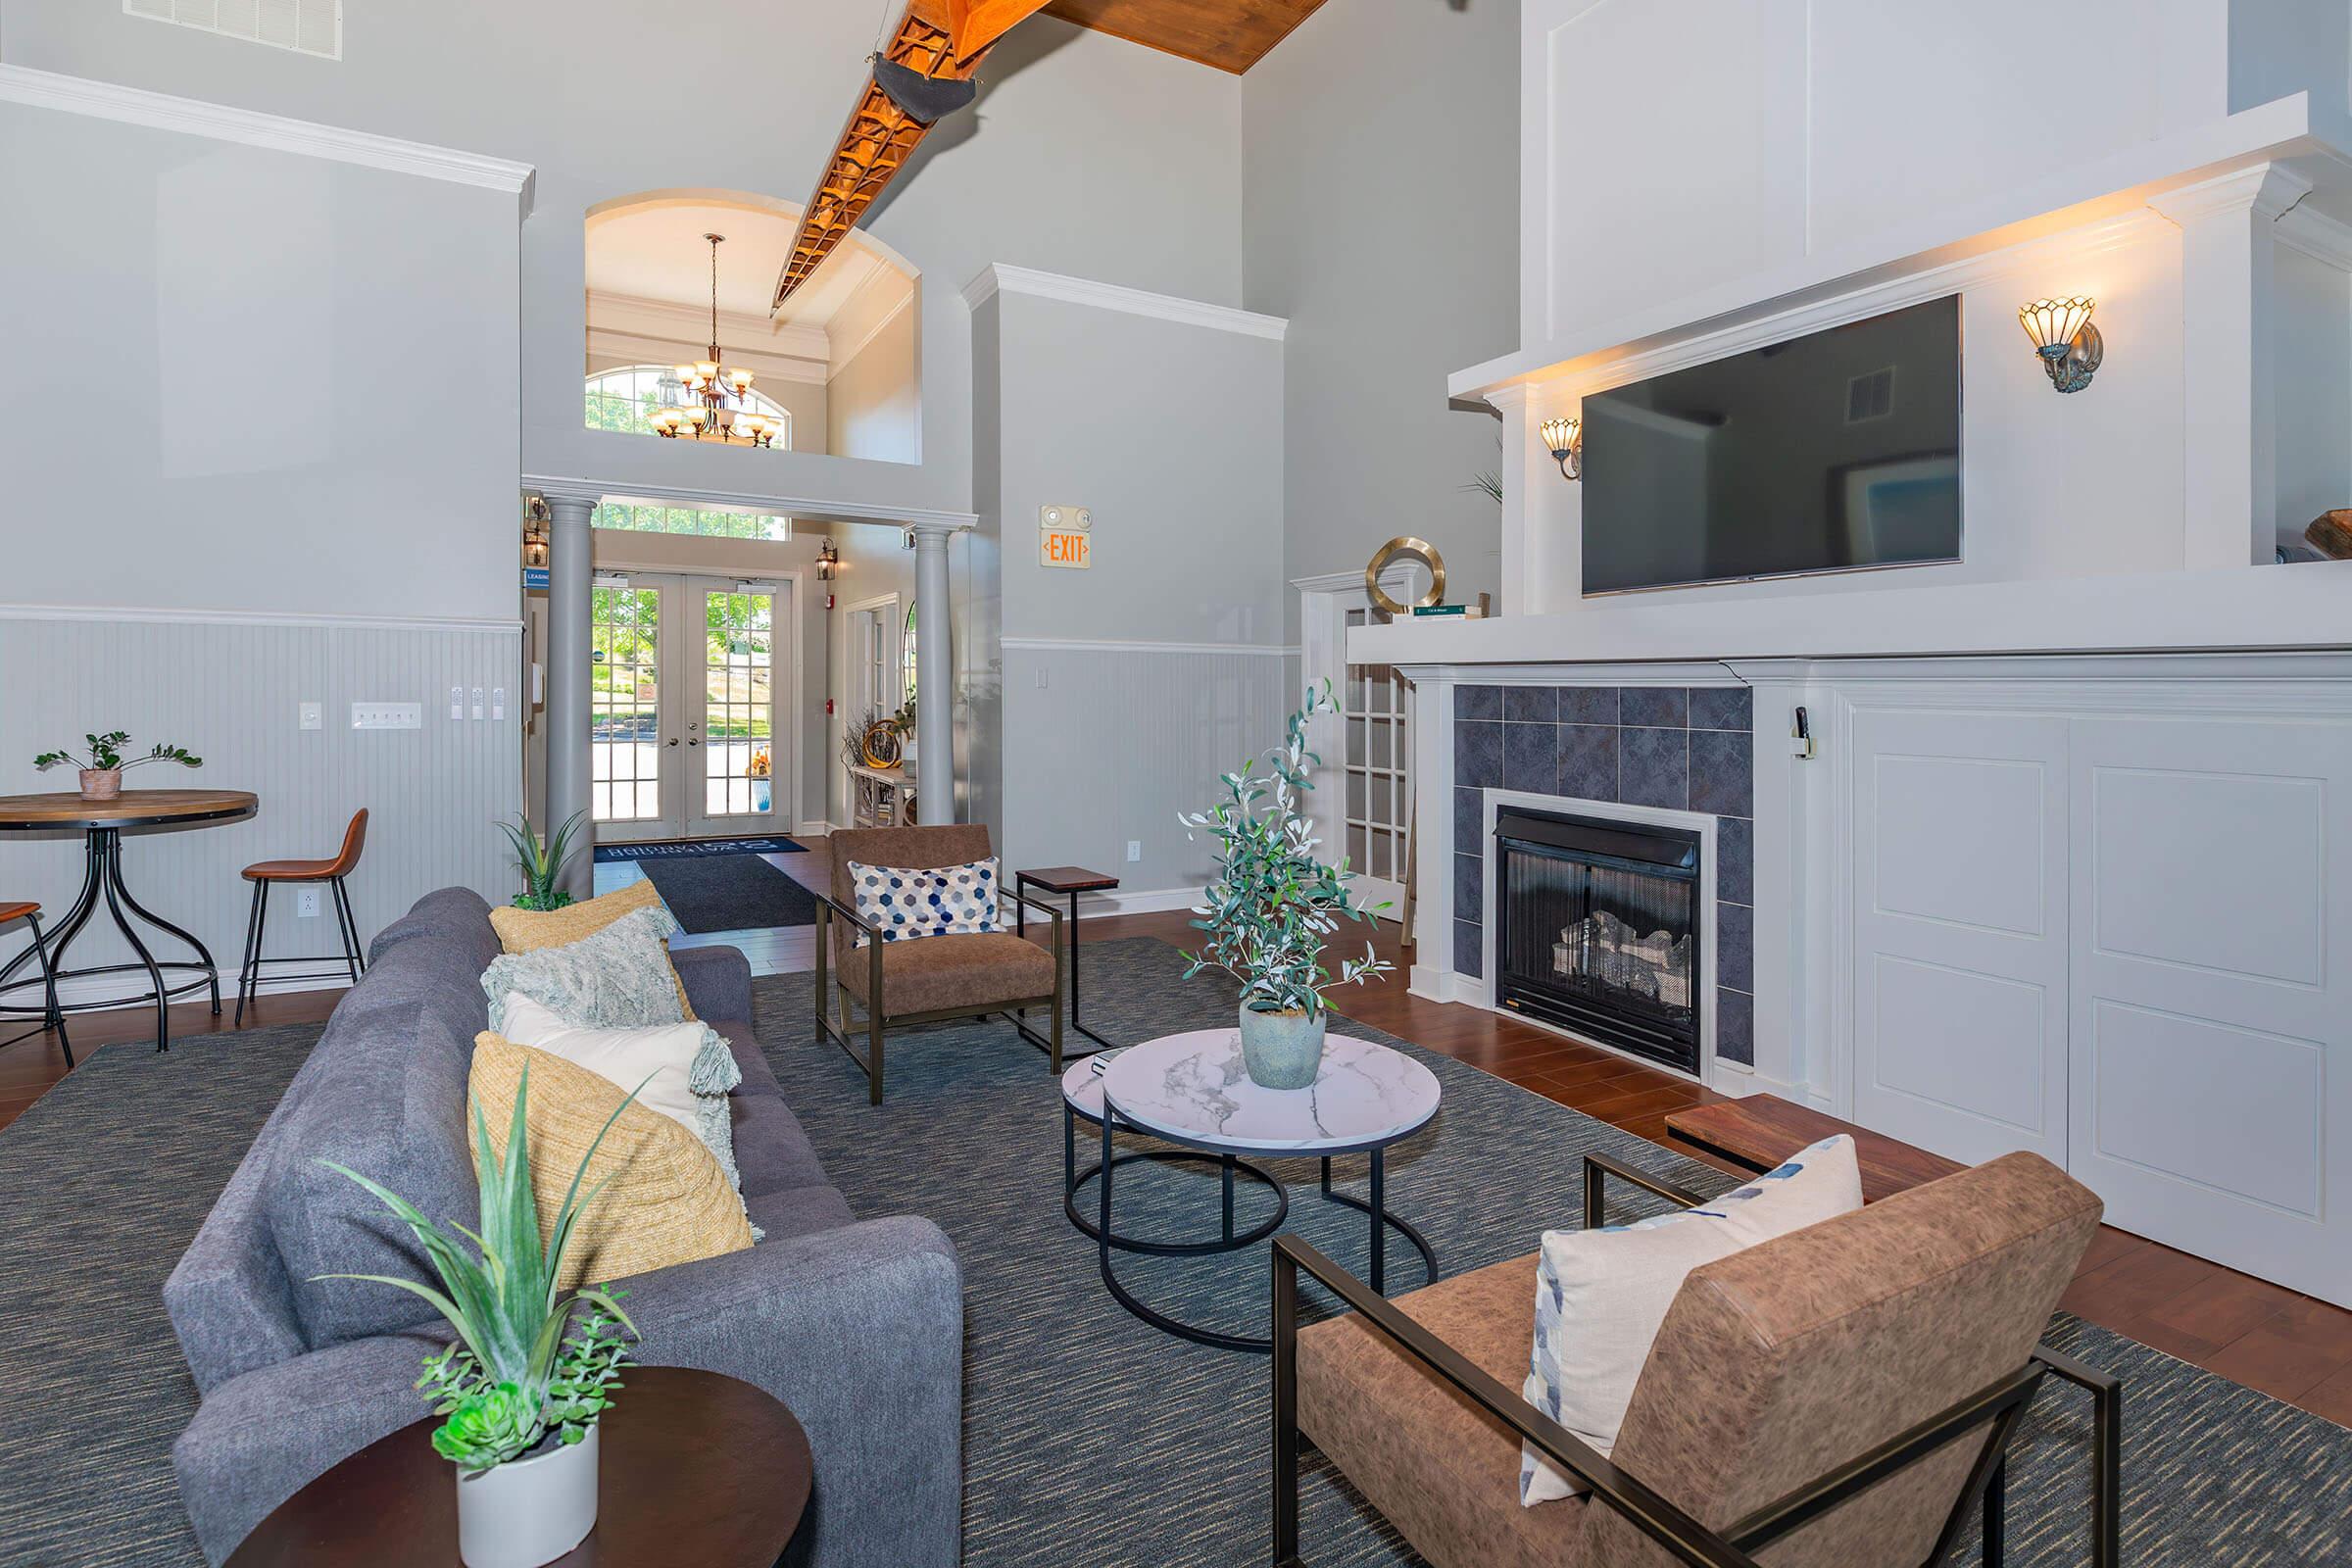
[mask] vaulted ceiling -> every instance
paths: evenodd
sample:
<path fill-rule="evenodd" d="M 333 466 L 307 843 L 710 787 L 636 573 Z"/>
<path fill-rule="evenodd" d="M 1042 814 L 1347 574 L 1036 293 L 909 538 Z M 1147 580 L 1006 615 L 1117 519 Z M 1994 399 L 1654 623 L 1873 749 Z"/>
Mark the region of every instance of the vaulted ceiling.
<path fill-rule="evenodd" d="M 1045 12 L 1087 27 L 1233 73 L 1244 73 L 1323 4 L 1323 0 L 1052 0 Z"/>

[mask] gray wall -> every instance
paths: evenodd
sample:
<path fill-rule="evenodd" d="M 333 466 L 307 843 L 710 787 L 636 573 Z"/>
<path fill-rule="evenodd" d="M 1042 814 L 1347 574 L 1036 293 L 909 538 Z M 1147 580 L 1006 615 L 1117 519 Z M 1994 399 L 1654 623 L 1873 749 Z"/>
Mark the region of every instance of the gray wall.
<path fill-rule="evenodd" d="M 982 305 L 974 324 L 977 426 L 997 456 L 975 463 L 988 484 L 974 501 L 983 520 L 977 548 L 1002 541 L 1002 847 L 1011 864 L 1083 863 L 1121 877 L 1129 893 L 1199 887 L 1208 872 L 1206 846 L 1186 841 L 1175 813 L 1210 803 L 1218 774 L 1278 740 L 1282 710 L 1282 345 L 1270 339 L 1006 291 Z M 1092 566 L 1085 570 L 1046 567 L 1038 561 L 1037 513 L 1043 504 L 1085 506 L 1093 515 Z M 1138 861 L 1123 858 L 1130 840 L 1142 845 Z"/>
<path fill-rule="evenodd" d="M 962 510 L 971 494 L 968 325 L 957 286 L 995 260 L 1239 304 L 1243 251 L 1234 210 L 1241 177 L 1242 82 L 1226 74 L 1043 17 L 1028 22 L 990 58 L 977 110 L 941 128 L 864 225 L 923 273 L 921 466 L 719 448 L 585 431 L 580 407 L 586 209 L 615 196 L 679 187 L 748 191 L 798 203 L 807 197 L 861 82 L 877 11 L 828 0 L 773 0 L 654 16 L 625 0 L 417 0 L 351 8 L 342 62 L 321 61 L 144 21 L 93 0 L 9 0 L 0 60 L 518 160 L 537 168 L 536 209 L 522 235 L 523 469 L 606 483 Z M 649 135 L 645 103 L 667 104 L 681 92 L 731 108 L 723 135 Z M 84 202 L 48 208 L 68 227 Z"/>
<path fill-rule="evenodd" d="M 1465 487 L 1476 472 L 1499 466 L 1493 416 L 1448 411 L 1445 387 L 1448 373 L 1517 347 L 1518 152 L 1518 8 L 1514 0 L 1386 0 L 1375 24 L 1358 8 L 1325 5 L 1243 78 L 1245 126 L 1245 305 L 1291 319 L 1286 358 L 1286 578 L 1362 567 L 1379 544 L 1400 533 L 1429 539 L 1446 558 L 1451 601 L 1497 589 L 1499 509 Z M 1291 596 L 1285 641 L 1298 640 L 1296 596 Z"/>
<path fill-rule="evenodd" d="M 916 326 L 919 318 L 919 293 L 915 302 L 893 318 L 855 357 L 832 375 L 823 389 L 825 414 L 823 450 L 834 455 L 880 462 L 920 463 L 921 417 Z"/>

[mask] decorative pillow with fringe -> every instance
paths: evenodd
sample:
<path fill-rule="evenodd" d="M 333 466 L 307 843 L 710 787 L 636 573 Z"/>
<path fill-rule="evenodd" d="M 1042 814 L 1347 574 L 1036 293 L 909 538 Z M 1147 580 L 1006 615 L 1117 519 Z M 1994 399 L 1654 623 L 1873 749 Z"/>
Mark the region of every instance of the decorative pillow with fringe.
<path fill-rule="evenodd" d="M 507 995 L 518 993 L 544 1005 L 570 1027 L 628 1028 L 689 1021 L 663 939 L 674 924 L 665 909 L 637 909 L 591 936 L 569 944 L 493 958 L 480 980 L 489 1001 L 489 1027 L 504 1033 L 503 1010 Z"/>
<path fill-rule="evenodd" d="M 539 911 L 508 906 L 491 909 L 490 920 L 505 952 L 511 955 L 531 953 L 574 944 L 597 934 L 626 916 L 648 909 L 657 911 L 666 963 L 666 938 L 678 930 L 650 879 L 643 879 L 619 890 L 554 910 Z M 679 1015 L 689 1020 L 695 1017 L 681 979 L 671 967 L 667 976 L 679 1002 Z"/>

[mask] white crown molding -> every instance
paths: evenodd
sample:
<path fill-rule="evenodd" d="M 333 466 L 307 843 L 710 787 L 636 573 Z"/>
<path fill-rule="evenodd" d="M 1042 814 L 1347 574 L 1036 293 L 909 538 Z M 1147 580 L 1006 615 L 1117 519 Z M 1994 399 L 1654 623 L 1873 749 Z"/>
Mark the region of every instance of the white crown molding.
<path fill-rule="evenodd" d="M 586 295 L 589 330 L 691 344 L 707 343 L 710 322 L 708 307 L 591 289 Z M 774 326 L 764 316 L 721 311 L 718 318 L 722 345 L 743 352 L 824 362 L 829 354 L 829 337 L 823 328 L 797 324 Z"/>
<path fill-rule="evenodd" d="M 1532 389 L 1523 396 L 1547 402 L 1581 396 L 1815 333 L 1927 301 L 1952 295 L 2035 269 L 2056 257 L 2081 258 L 2137 243 L 2174 229 L 2167 217 L 2144 207 L 2018 245 L 1978 254 L 1867 285 L 1843 294 L 1747 319 L 1720 329 L 1696 332 L 1639 351 L 1610 351 L 1582 360 L 1573 374 L 1542 375 L 1524 384 Z M 1509 390 L 1498 386 L 1479 395 L 1499 411 L 1511 405 L 1495 399 Z"/>
<path fill-rule="evenodd" d="M 844 369 L 893 322 L 912 305 L 915 295 L 911 290 L 902 296 L 892 308 L 880 316 L 845 347 L 835 349 L 829 352 L 827 381 Z"/>
<path fill-rule="evenodd" d="M 321 612 L 277 612 L 257 611 L 74 605 L 0 604 L 0 621 L 82 621 L 261 626 L 290 628 L 354 629 L 433 632 L 482 632 L 519 636 L 520 620 L 469 618 L 441 618 Z"/>
<path fill-rule="evenodd" d="M 1162 655 L 1202 655 L 1283 657 L 1300 655 L 1298 646 L 1215 643 L 1008 637 L 1000 639 L 1004 649 L 1051 652 L 1125 653 Z"/>
<path fill-rule="evenodd" d="M 2313 181 L 2281 165 L 2264 162 L 2167 191 L 2149 198 L 2148 207 L 2176 224 L 2184 225 L 2212 217 L 2246 212 L 2274 221 L 2313 190 Z"/>
<path fill-rule="evenodd" d="M 517 199 L 517 221 L 530 216 L 536 172 L 530 165 L 447 148 L 281 117 L 13 65 L 0 65 L 0 100 L 261 148 L 293 153 L 508 193 Z"/>
<path fill-rule="evenodd" d="M 1364 571 L 1358 569 L 1292 578 L 1290 587 L 1301 592 L 1343 592 L 1363 587 Z M 1422 569 L 1416 562 L 1398 561 L 1392 564 L 1380 573 L 1378 581 L 1384 589 L 1394 590 L 1409 586 L 1412 575 Z"/>
<path fill-rule="evenodd" d="M 830 520 L 882 523 L 900 527 L 933 527 L 958 532 L 978 525 L 978 516 L 971 513 L 856 501 L 825 501 L 809 498 L 632 482 L 600 483 L 577 476 L 523 475 L 522 488 L 538 490 L 550 500 L 607 500 L 749 513 L 809 521 Z"/>
<path fill-rule="evenodd" d="M 2274 236 L 2278 244 L 2343 271 L 2352 272 L 2352 225 L 2303 204 L 2284 212 L 2275 222 Z"/>
<path fill-rule="evenodd" d="M 975 309 L 1000 292 L 1029 295 L 1282 342 L 1287 332 L 1288 319 L 1224 306 L 996 263 L 985 268 L 960 291 L 969 308 Z"/>

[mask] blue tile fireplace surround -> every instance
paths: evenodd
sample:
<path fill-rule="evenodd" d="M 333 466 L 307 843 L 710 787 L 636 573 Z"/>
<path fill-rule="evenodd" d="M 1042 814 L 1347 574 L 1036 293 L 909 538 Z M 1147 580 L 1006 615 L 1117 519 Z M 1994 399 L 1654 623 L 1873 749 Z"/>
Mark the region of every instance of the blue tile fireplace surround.
<path fill-rule="evenodd" d="M 1454 777 L 1454 969 L 1479 976 L 1484 967 L 1483 913 L 1486 869 L 1482 790 L 1501 788 L 1714 814 L 1718 821 L 1716 1050 L 1720 1060 L 1749 1065 L 1753 1060 L 1752 702 L 1747 688 L 1463 686 L 1455 694 Z"/>

